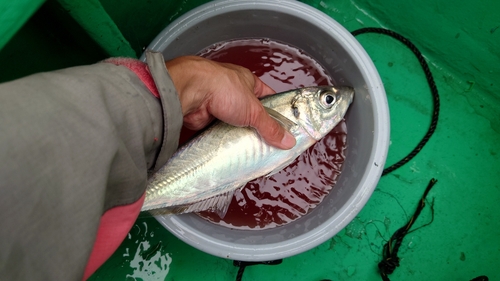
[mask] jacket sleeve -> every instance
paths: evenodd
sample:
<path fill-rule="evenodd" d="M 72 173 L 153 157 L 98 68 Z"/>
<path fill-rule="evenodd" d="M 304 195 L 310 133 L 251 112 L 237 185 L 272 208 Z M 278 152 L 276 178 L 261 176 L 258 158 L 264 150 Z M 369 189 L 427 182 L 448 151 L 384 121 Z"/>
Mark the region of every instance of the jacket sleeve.
<path fill-rule="evenodd" d="M 163 86 L 161 101 L 174 101 L 163 104 L 148 90 L 135 73 L 125 67 L 106 63 L 100 63 L 95 65 L 76 67 L 48 73 L 37 74 L 0 85 L 0 276 L 6 280 L 81 280 L 86 262 L 90 254 L 97 230 L 100 216 L 110 208 L 135 202 L 145 191 L 148 172 L 166 161 L 177 146 L 177 142 L 169 143 L 165 139 L 178 139 L 182 121 L 176 92 L 172 83 Z M 167 116 L 163 112 L 176 112 Z"/>

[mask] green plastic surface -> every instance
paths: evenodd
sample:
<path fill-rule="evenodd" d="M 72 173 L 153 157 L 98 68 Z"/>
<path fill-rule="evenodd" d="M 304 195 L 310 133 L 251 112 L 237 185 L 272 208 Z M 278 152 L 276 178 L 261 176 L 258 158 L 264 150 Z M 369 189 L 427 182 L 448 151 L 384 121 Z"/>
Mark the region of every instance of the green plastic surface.
<path fill-rule="evenodd" d="M 25 0 L 7 1 L 3 0 L 5 1 L 0 1 L 0 49 L 4 46 L 21 27 L 40 6 L 45 0 Z"/>
<path fill-rule="evenodd" d="M 500 280 L 499 258 L 500 254 L 500 101 L 499 70 L 500 24 L 497 13 L 500 2 L 492 0 L 478 2 L 461 0 L 457 1 L 431 0 L 416 1 L 362 0 L 310 0 L 304 1 L 331 16 L 350 31 L 363 27 L 385 27 L 399 32 L 420 48 L 430 65 L 441 96 L 441 114 L 436 132 L 422 152 L 408 164 L 381 179 L 379 185 L 365 207 L 353 221 L 335 237 L 308 252 L 285 259 L 281 265 L 271 266 L 258 265 L 246 268 L 243 280 L 381 280 L 377 268 L 383 245 L 394 231 L 406 223 L 430 179 L 437 178 L 438 182 L 428 196 L 429 201 L 434 201 L 434 221 L 429 225 L 408 234 L 400 249 L 401 264 L 391 276 L 391 280 L 469 280 L 480 275 L 486 275 L 492 280 Z M 0 52 L 0 81 L 5 81 L 35 72 L 94 62 L 107 56 L 103 45 L 125 38 L 137 55 L 171 21 L 204 1 L 133 1 L 101 0 L 102 6 L 123 37 L 111 38 L 95 43 L 84 29 L 92 25 L 83 28 L 54 1 L 48 1 L 26 24 Z M 231 261 L 211 256 L 188 246 L 170 234 L 152 218 L 141 218 L 116 252 L 89 280 L 234 280 L 237 272 Z M 383 80 L 389 100 L 391 119 L 391 142 L 387 165 L 394 163 L 413 149 L 427 129 L 432 109 L 431 96 L 422 71 L 413 54 L 400 43 L 389 37 L 375 34 L 365 34 L 357 37 L 372 58 Z M 416 229 L 432 220 L 428 204 L 415 224 Z M 57 30 L 60 22 L 66 23 L 64 30 Z M 54 25 L 45 23 L 51 14 Z"/>

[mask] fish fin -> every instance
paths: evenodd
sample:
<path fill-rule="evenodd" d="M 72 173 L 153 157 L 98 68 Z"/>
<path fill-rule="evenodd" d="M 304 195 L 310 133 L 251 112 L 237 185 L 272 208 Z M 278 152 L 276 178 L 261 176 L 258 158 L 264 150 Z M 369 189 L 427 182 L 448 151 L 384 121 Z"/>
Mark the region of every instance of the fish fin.
<path fill-rule="evenodd" d="M 274 119 L 280 123 L 283 127 L 289 131 L 294 127 L 298 125 L 297 124 L 288 118 L 273 109 L 266 107 L 264 107 L 267 113 Z"/>
<path fill-rule="evenodd" d="M 214 212 L 218 214 L 220 218 L 224 218 L 227 212 L 229 206 L 233 197 L 235 189 L 232 189 L 231 191 L 221 194 L 199 202 L 190 205 L 186 210 L 186 212 L 192 212 L 209 211 Z"/>
<path fill-rule="evenodd" d="M 150 214 L 154 216 L 160 215 L 177 214 L 189 213 L 194 212 L 209 211 L 214 212 L 218 214 L 220 218 L 224 218 L 227 212 L 228 208 L 230 204 L 235 191 L 239 189 L 239 187 L 227 192 L 201 201 L 189 204 L 181 205 L 158 209 L 150 210 Z"/>

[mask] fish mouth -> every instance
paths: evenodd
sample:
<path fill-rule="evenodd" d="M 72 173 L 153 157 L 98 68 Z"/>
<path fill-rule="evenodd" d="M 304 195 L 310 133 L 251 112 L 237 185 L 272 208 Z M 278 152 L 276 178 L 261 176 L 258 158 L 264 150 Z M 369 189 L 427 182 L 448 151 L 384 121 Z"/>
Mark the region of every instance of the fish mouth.
<path fill-rule="evenodd" d="M 349 105 L 352 104 L 354 98 L 354 94 L 355 92 L 353 88 L 352 87 L 348 87 L 349 89 Z"/>
<path fill-rule="evenodd" d="M 335 85 L 333 88 L 335 92 L 340 94 L 342 96 L 348 101 L 348 105 L 350 105 L 352 102 L 354 98 L 354 88 L 349 86 L 339 86 L 335 87 Z"/>

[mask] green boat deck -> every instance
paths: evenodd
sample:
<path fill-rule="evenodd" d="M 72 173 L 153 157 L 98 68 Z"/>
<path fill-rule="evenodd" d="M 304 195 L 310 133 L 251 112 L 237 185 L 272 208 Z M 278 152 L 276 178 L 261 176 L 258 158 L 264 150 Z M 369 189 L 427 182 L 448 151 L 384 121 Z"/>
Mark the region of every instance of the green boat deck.
<path fill-rule="evenodd" d="M 389 277 L 393 280 L 469 280 L 484 274 L 491 280 L 500 280 L 500 117 L 500 23 L 498 12 L 500 2 L 491 0 L 479 1 L 454 1 L 322 0 L 302 1 L 326 13 L 350 31 L 365 27 L 383 27 L 396 31 L 411 40 L 422 52 L 429 64 L 440 94 L 441 112 L 435 133 L 423 150 L 407 164 L 382 178 L 371 198 L 355 219 L 335 237 L 304 253 L 284 259 L 280 266 L 259 265 L 247 267 L 242 280 L 381 280 L 377 265 L 380 261 L 383 246 L 395 231 L 406 223 L 413 213 L 430 179 L 435 177 L 438 181 L 427 197 L 428 202 L 410 233 L 404 239 L 399 252 L 400 266 Z M 171 21 L 193 8 L 208 1 L 192 0 L 176 1 L 160 0 L 140 1 L 96 0 L 4 1 L 0 2 L 0 83 L 36 72 L 96 62 L 110 56 L 138 56 L 154 37 Z M 238 269 L 232 261 L 212 256 L 197 250 L 177 239 L 152 218 L 140 218 L 115 254 L 92 276 L 89 280 L 235 280 Z M 376 65 L 386 89 L 391 114 L 391 142 L 386 166 L 392 164 L 410 152 L 427 131 L 432 115 L 432 97 L 421 67 L 411 51 L 395 39 L 377 34 L 364 34 L 357 37 Z M 434 217 L 430 210 L 433 202 Z"/>

